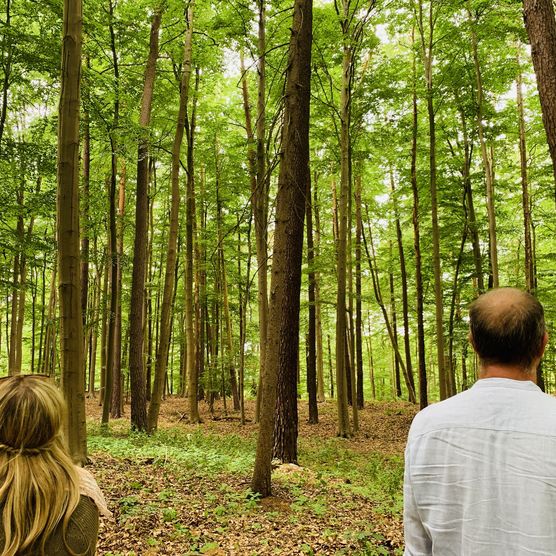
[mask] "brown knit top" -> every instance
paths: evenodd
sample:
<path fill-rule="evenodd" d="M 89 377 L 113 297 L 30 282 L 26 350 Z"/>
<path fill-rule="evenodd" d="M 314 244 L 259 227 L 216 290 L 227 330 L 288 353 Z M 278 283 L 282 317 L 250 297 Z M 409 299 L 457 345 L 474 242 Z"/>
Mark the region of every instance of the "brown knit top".
<path fill-rule="evenodd" d="M 53 534 L 47 541 L 45 547 L 44 556 L 71 556 L 75 555 L 84 556 L 94 556 L 96 552 L 96 547 L 99 525 L 99 511 L 96 505 L 91 498 L 82 495 L 78 505 L 71 517 L 66 530 L 65 540 L 63 533 L 63 527 L 61 523 L 58 525 Z M 43 556 L 38 547 L 20 556 Z M 4 545 L 4 536 L 0 526 L 0 547 Z M 70 548 L 71 552 L 67 549 L 66 544 Z"/>

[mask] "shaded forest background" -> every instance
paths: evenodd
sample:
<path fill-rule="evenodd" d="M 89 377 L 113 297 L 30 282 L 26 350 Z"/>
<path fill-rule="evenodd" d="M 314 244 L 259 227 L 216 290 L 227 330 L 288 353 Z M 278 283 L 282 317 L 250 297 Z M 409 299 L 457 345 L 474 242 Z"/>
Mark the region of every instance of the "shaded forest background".
<path fill-rule="evenodd" d="M 367 400 L 405 399 L 423 405 L 467 388 L 477 378 L 477 365 L 467 340 L 466 310 L 470 301 L 491 286 L 512 285 L 533 291 L 546 306 L 549 334 L 553 329 L 555 184 L 520 1 L 468 1 L 328 2 L 314 1 L 311 75 L 310 176 L 306 205 L 298 364 L 279 375 L 277 427 L 296 432 L 297 412 L 287 410 L 288 393 L 313 401 L 309 419 L 318 419 L 316 400 L 338 399 L 338 433 L 348 437 L 358 427 L 357 409 Z M 81 76 L 80 173 L 81 302 L 85 360 L 80 372 L 89 395 L 103 403 L 102 422 L 121 415 L 130 399 L 132 424 L 140 429 L 156 430 L 160 401 L 166 394 L 189 397 L 188 420 L 198 422 L 200 399 L 212 409 L 216 398 L 244 422 L 243 398 L 258 398 L 255 419 L 259 416 L 266 337 L 284 107 L 285 78 L 292 21 L 292 2 L 84 0 Z M 0 194 L 0 369 L 4 372 L 61 373 L 59 302 L 56 228 L 57 152 L 63 6 L 61 1 L 5 0 L 1 19 Z M 539 378 L 547 392 L 555 391 L 554 348 L 549 347 Z M 286 439 L 279 436 L 283 459 L 297 460 Z"/>

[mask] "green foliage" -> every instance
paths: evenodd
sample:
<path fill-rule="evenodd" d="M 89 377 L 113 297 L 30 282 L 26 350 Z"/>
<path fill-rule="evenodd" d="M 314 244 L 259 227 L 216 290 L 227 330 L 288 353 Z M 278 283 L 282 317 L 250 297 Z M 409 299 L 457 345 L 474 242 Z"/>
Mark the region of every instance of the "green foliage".
<path fill-rule="evenodd" d="M 100 434 L 100 428 L 92 424 L 88 440 L 89 450 L 109 453 L 115 457 L 131 457 L 138 460 L 150 460 L 157 465 L 165 465 L 169 462 L 174 465 L 203 474 L 213 475 L 223 471 L 232 472 L 239 472 L 251 467 L 254 459 L 254 438 L 235 435 L 222 437 L 205 433 L 200 429 L 193 433 L 187 433 L 177 428 L 161 430 L 151 436 L 134 432 L 117 436 L 107 436 Z M 163 491 L 161 500 L 170 499 L 172 491 Z"/>

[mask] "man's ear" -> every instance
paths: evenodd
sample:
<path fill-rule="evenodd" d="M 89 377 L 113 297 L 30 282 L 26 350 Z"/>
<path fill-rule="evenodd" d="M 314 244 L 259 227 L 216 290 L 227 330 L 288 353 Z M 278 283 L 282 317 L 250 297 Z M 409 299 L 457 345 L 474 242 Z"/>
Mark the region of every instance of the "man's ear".
<path fill-rule="evenodd" d="M 473 337 L 471 330 L 469 330 L 468 335 L 468 340 L 473 349 L 475 350 L 475 347 Z"/>
<path fill-rule="evenodd" d="M 540 357 L 544 356 L 543 355 L 549 339 L 547 331 L 545 331 L 543 338 L 541 342 Z"/>

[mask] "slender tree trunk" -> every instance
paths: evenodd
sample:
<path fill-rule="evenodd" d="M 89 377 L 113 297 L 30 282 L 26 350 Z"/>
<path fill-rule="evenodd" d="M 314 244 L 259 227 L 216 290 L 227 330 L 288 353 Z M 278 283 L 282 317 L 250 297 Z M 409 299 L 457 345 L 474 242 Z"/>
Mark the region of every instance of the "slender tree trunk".
<path fill-rule="evenodd" d="M 368 216 L 371 252 L 370 250 L 366 240 L 366 236 L 364 230 L 362 230 L 363 241 L 371 274 L 372 281 L 375 298 L 381 310 L 391 344 L 394 351 L 394 355 L 398 362 L 404 376 L 408 393 L 409 399 L 414 399 L 415 395 L 408 377 L 407 370 L 400 353 L 394 329 L 390 319 L 382 296 L 378 271 L 376 264 L 376 258 L 373 239 L 370 224 L 370 220 Z"/>
<path fill-rule="evenodd" d="M 402 296 L 402 313 L 404 332 L 404 339 L 405 361 L 409 381 L 411 385 L 411 391 L 415 392 L 415 386 L 411 353 L 410 331 L 409 322 L 409 307 L 407 273 L 402 230 L 400 219 L 398 204 L 393 174 L 391 172 L 391 185 L 393 200 L 395 219 L 396 233 L 400 263 L 401 284 Z M 416 397 L 410 398 L 410 402 L 416 403 Z"/>
<path fill-rule="evenodd" d="M 172 308 L 172 300 L 175 288 L 175 274 L 177 259 L 177 248 L 179 221 L 180 189 L 179 185 L 180 157 L 184 134 L 191 73 L 192 40 L 193 32 L 193 7 L 190 3 L 187 18 L 187 29 L 183 52 L 182 72 L 180 86 L 180 96 L 177 123 L 172 152 L 170 227 L 169 231 L 163 296 L 160 321 L 160 336 L 156 361 L 154 386 L 149 407 L 148 420 L 148 429 L 151 433 L 157 428 L 164 383 L 167 367 L 166 363 L 170 339 L 170 323 Z"/>
<path fill-rule="evenodd" d="M 342 77 L 340 107 L 340 124 L 341 128 L 340 143 L 341 174 L 338 213 L 338 222 L 336 246 L 337 276 L 338 285 L 337 290 L 336 315 L 336 381 L 338 420 L 338 427 L 337 434 L 341 437 L 348 437 L 352 435 L 349 419 L 346 359 L 346 340 L 347 326 L 346 309 L 347 263 L 347 245 L 348 195 L 350 187 L 349 157 L 350 153 L 349 142 L 352 69 L 352 46 L 348 36 L 349 2 L 343 2 L 342 27 L 344 40 L 342 66 Z"/>
<path fill-rule="evenodd" d="M 494 193 L 494 172 L 492 166 L 492 162 L 489 158 L 487 148 L 486 140 L 484 134 L 484 117 L 483 102 L 484 96 L 481 70 L 478 53 L 478 41 L 474 25 L 476 22 L 472 14 L 468 0 L 467 8 L 471 31 L 472 52 L 474 61 L 477 92 L 477 126 L 479 141 L 485 174 L 487 198 L 487 208 L 489 231 L 490 255 L 492 278 L 492 284 L 494 288 L 499 287 L 499 280 L 497 247 L 496 226 Z"/>
<path fill-rule="evenodd" d="M 2 65 L 4 69 L 4 73 L 2 87 L 2 97 L 0 111 L 0 155 L 2 152 L 2 142 L 7 114 L 8 105 L 9 87 L 11 79 L 11 71 L 13 56 L 13 43 L 14 39 L 12 33 L 6 32 L 3 35 L 1 51 L 2 57 Z M 11 0 L 6 0 L 5 20 L 4 27 L 6 31 L 11 30 Z"/>
<path fill-rule="evenodd" d="M 395 292 L 394 282 L 394 278 L 392 270 L 393 265 L 392 252 L 392 242 L 389 240 L 389 270 L 388 274 L 389 278 L 390 307 L 390 311 L 392 326 L 392 332 L 395 343 L 399 350 L 399 338 L 397 330 L 397 316 Z M 394 375 L 395 394 L 397 398 L 402 398 L 402 392 L 400 370 L 400 362 L 397 356 L 393 357 Z"/>
<path fill-rule="evenodd" d="M 469 140 L 465 112 L 462 108 L 460 111 L 464 144 L 464 161 L 462 174 L 464 185 L 466 201 L 465 205 L 467 213 L 468 226 L 470 230 L 477 283 L 477 289 L 479 294 L 483 293 L 485 288 L 484 283 L 482 267 L 482 260 L 477 222 L 474 205 L 473 194 L 471 179 L 471 169 L 472 159 L 471 155 L 472 145 Z"/>
<path fill-rule="evenodd" d="M 138 144 L 134 253 L 130 310 L 130 342 L 129 365 L 131 392 L 131 420 L 132 428 L 139 430 L 147 430 L 146 393 L 146 385 L 143 356 L 144 346 L 144 317 L 143 313 L 145 291 L 147 223 L 148 219 L 148 185 L 149 177 L 148 166 L 149 158 L 148 153 L 149 149 L 148 130 L 150 119 L 156 72 L 156 62 L 158 55 L 158 42 L 161 19 L 161 11 L 156 11 L 153 16 L 151 25 L 149 54 L 145 71 L 143 91 L 139 121 L 141 132 Z"/>
<path fill-rule="evenodd" d="M 62 387 L 68 406 L 68 420 L 66 436 L 72 458 L 78 463 L 84 463 L 87 457 L 84 387 L 83 332 L 81 311 L 80 249 L 79 234 L 79 118 L 82 29 L 82 9 L 81 0 L 64 0 L 64 9 L 61 92 L 58 121 L 57 206 L 57 229 L 60 306 L 60 348 L 62 376 Z"/>
<path fill-rule="evenodd" d="M 307 387 L 309 406 L 309 424 L 318 424 L 317 387 L 316 321 L 315 279 L 313 231 L 312 217 L 313 209 L 311 199 L 311 182 L 309 177 L 307 184 L 306 204 L 307 248 L 308 286 L 309 317 L 307 341 L 308 345 L 307 364 Z"/>
<path fill-rule="evenodd" d="M 245 348 L 247 323 L 246 319 L 247 313 L 247 309 L 250 300 L 251 268 L 251 239 L 252 217 L 252 211 L 248 221 L 247 244 L 248 248 L 245 281 L 244 280 L 245 288 L 244 290 L 240 283 L 240 294 L 239 298 L 240 314 L 240 354 L 239 377 L 240 411 L 240 421 L 243 426 L 245 423 L 245 398 L 244 394 L 245 386 Z M 238 215 L 238 276 L 242 277 L 241 257 L 242 253 L 241 249 L 242 243 L 240 223 L 240 218 Z"/>
<path fill-rule="evenodd" d="M 13 281 L 10 306 L 11 310 L 10 319 L 9 349 L 8 372 L 10 376 L 17 374 L 22 371 L 17 369 L 18 349 L 18 336 L 17 332 L 19 295 L 22 257 L 23 257 L 24 241 L 23 202 L 23 183 L 17 195 L 20 212 L 17 219 L 16 235 L 18 240 L 17 250 L 14 255 L 13 272 Z"/>
<path fill-rule="evenodd" d="M 436 147 L 436 126 L 434 104 L 433 73 L 433 60 L 434 30 L 435 22 L 433 6 L 433 2 L 430 3 L 430 9 L 428 19 L 428 37 L 425 33 L 422 0 L 419 4 L 419 23 L 421 35 L 427 93 L 427 108 L 429 123 L 429 157 L 430 185 L 433 259 L 435 302 L 436 339 L 440 394 L 442 400 L 448 396 L 447 385 L 447 378 L 444 355 L 443 308 L 443 290 L 440 254 L 440 233 L 438 221 L 437 180 Z"/>
<path fill-rule="evenodd" d="M 522 192 L 522 200 L 524 231 L 525 267 L 526 288 L 529 292 L 534 293 L 534 274 L 532 250 L 531 227 L 531 204 L 529 192 L 528 172 L 527 163 L 526 130 L 524 112 L 522 86 L 522 73 L 518 54 L 517 63 L 519 68 L 517 78 L 517 102 L 519 126 L 519 139 L 520 161 Z"/>
<path fill-rule="evenodd" d="M 109 0 L 109 25 L 114 76 L 114 115 L 112 127 L 109 133 L 111 149 L 111 171 L 108 197 L 109 201 L 109 247 L 111 264 L 110 299 L 110 304 L 108 324 L 107 359 L 102 417 L 102 424 L 107 425 L 111 410 L 116 353 L 116 317 L 118 301 L 118 265 L 116 215 L 117 153 L 118 146 L 117 137 L 119 122 L 119 70 L 115 39 L 115 33 L 113 23 L 114 12 L 113 1 Z"/>
<path fill-rule="evenodd" d="M 187 374 L 189 382 L 189 417 L 191 424 L 200 422 L 198 403 L 198 388 L 199 370 L 197 366 L 198 346 L 196 334 L 195 320 L 193 279 L 194 273 L 194 255 L 195 243 L 194 238 L 196 210 L 195 203 L 194 158 L 193 159 L 195 122 L 193 113 L 190 122 L 186 121 L 187 133 L 187 180 L 186 203 L 186 255 L 185 278 L 185 301 L 187 348 Z M 196 90 L 198 86 L 199 75 L 197 68 L 196 83 Z"/>
<path fill-rule="evenodd" d="M 113 389 L 111 403 L 111 416 L 114 418 L 121 418 L 123 413 L 123 390 L 122 357 L 122 267 L 124 240 L 125 193 L 126 179 L 127 175 L 126 170 L 125 159 L 122 159 L 120 174 L 118 198 L 118 215 L 116 223 L 116 227 L 117 243 L 116 247 L 117 267 L 117 287 L 118 297 L 116 306 L 115 325 L 113 379 Z"/>
<path fill-rule="evenodd" d="M 320 403 L 325 401 L 324 366 L 323 344 L 322 321 L 321 301 L 320 290 L 320 273 L 315 271 L 315 279 L 316 339 L 317 380 L 317 399 Z M 318 177 L 315 171 L 315 178 L 313 183 L 314 187 L 312 210 L 315 220 L 315 235 L 314 256 L 317 261 L 320 255 L 320 219 L 318 201 Z"/>
<path fill-rule="evenodd" d="M 356 315 L 355 324 L 355 339 L 357 379 L 357 405 L 360 409 L 364 407 L 364 398 L 363 383 L 364 371 L 363 367 L 362 320 L 362 287 L 361 264 L 361 244 L 362 226 L 361 203 L 361 173 L 359 170 L 356 180 L 355 202 L 356 220 L 355 255 L 356 294 L 356 306 L 355 311 Z"/>
<path fill-rule="evenodd" d="M 413 204 L 412 220 L 414 235 L 416 302 L 417 326 L 417 339 L 419 387 L 419 401 L 421 409 L 425 408 L 428 403 L 425 344 L 424 337 L 424 300 L 421 255 L 420 238 L 420 224 L 419 220 L 420 208 L 419 188 L 417 178 L 417 155 L 418 121 L 417 85 L 416 64 L 416 54 L 413 58 L 413 77 L 412 106 L 413 110 L 412 129 L 411 172 L 411 177 Z M 414 43 L 414 28 L 412 34 L 412 43 Z"/>
<path fill-rule="evenodd" d="M 284 123 L 282 134 L 282 151 L 278 185 L 273 257 L 267 357 L 263 379 L 262 406 L 255 465 L 251 485 L 252 490 L 266 496 L 271 495 L 271 465 L 276 397 L 278 375 L 295 384 L 297 373 L 300 289 L 306 188 L 309 177 L 309 116 L 312 30 L 312 0 L 295 0 L 286 79 Z M 297 427 L 296 415 L 292 415 L 290 426 Z"/>
<path fill-rule="evenodd" d="M 257 0 L 259 12 L 258 25 L 258 92 L 256 130 L 256 189 L 252 192 L 257 264 L 259 335 L 259 376 L 255 415 L 255 422 L 259 422 L 262 402 L 262 382 L 265 372 L 269 307 L 268 302 L 268 263 L 267 240 L 268 214 L 269 179 L 266 166 L 266 41 L 265 0 Z"/>
<path fill-rule="evenodd" d="M 219 180 L 220 173 L 219 166 L 218 155 L 216 152 L 216 163 L 217 167 L 216 174 L 217 220 L 218 246 L 218 255 L 220 259 L 220 279 L 222 295 L 222 303 L 224 322 L 226 329 L 226 334 L 225 338 L 227 353 L 226 365 L 229 370 L 229 375 L 234 411 L 240 410 L 240 403 L 234 361 L 234 354 L 232 330 L 232 326 L 230 314 L 228 289 L 225 259 L 223 245 L 224 238 L 222 232 L 222 209 L 219 191 Z M 216 139 L 215 144 L 218 149 L 218 142 Z"/>

